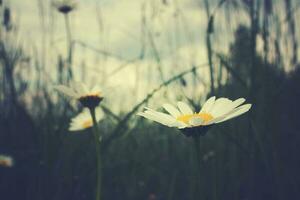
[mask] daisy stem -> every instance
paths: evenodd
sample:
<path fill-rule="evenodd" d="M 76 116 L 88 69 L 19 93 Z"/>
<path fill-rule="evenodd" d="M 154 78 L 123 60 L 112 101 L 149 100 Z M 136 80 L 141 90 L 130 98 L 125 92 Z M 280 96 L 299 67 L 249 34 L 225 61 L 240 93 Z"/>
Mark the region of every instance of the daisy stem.
<path fill-rule="evenodd" d="M 68 57 L 67 56 L 68 70 L 68 79 L 71 79 L 73 75 L 72 72 L 71 65 L 72 67 L 72 54 L 73 50 L 72 37 L 70 25 L 69 15 L 68 14 L 64 14 L 65 22 L 66 31 L 67 43 L 67 49 L 68 53 L 67 51 Z"/>
<path fill-rule="evenodd" d="M 201 178 L 200 173 L 201 164 L 200 151 L 199 153 L 200 149 L 200 136 L 195 136 L 193 137 L 194 143 L 194 147 L 197 166 L 196 179 L 196 196 L 197 194 L 196 198 L 199 199 L 200 197 L 201 182 L 200 181 Z"/>
<path fill-rule="evenodd" d="M 101 165 L 100 148 L 100 140 L 99 142 L 100 137 L 98 129 L 97 120 L 96 122 L 95 108 L 93 107 L 89 109 L 90 111 L 91 116 L 93 121 L 93 133 L 95 142 L 96 156 L 96 174 L 97 179 L 96 188 L 96 200 L 100 200 L 101 198 L 101 179 L 102 175 L 101 170 Z"/>

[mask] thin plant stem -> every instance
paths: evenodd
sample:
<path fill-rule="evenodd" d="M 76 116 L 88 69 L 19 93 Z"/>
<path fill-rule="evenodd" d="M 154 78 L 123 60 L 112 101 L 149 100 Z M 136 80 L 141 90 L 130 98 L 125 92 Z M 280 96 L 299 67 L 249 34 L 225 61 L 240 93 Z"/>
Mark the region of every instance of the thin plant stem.
<path fill-rule="evenodd" d="M 64 14 L 65 21 L 66 31 L 66 35 L 68 44 L 66 45 L 68 45 L 67 48 L 69 48 L 71 43 L 72 38 L 70 25 L 69 21 L 69 17 L 68 14 Z"/>
<path fill-rule="evenodd" d="M 214 68 L 212 60 L 213 58 L 212 59 L 213 54 L 211 40 L 211 35 L 213 32 L 213 18 L 210 14 L 209 1 L 206 0 L 205 3 L 206 11 L 208 19 L 208 21 L 206 33 L 206 44 L 208 60 L 209 64 L 210 80 L 211 93 L 213 94 L 215 93 L 214 80 Z"/>
<path fill-rule="evenodd" d="M 196 194 L 196 199 L 200 199 L 201 184 L 200 182 L 201 174 L 200 176 L 201 165 L 200 150 L 200 136 L 195 136 L 193 137 L 194 147 L 195 154 L 196 166 L 197 171 L 196 174 L 196 184 L 195 191 L 196 189 L 195 196 Z"/>
<path fill-rule="evenodd" d="M 70 25 L 69 16 L 68 14 L 64 14 L 65 22 L 66 31 L 67 43 L 67 52 L 68 58 L 67 56 L 68 72 L 68 76 L 67 80 L 69 81 L 72 77 L 73 76 L 71 66 L 72 66 L 72 62 L 73 46 L 72 37 Z"/>
<path fill-rule="evenodd" d="M 96 119 L 95 110 L 94 106 L 93 108 L 90 108 L 90 112 L 93 122 L 93 133 L 95 142 L 96 156 L 96 178 L 97 176 L 96 183 L 96 196 L 95 200 L 100 200 L 101 198 L 101 180 L 102 176 L 101 169 L 101 165 L 100 148 L 100 136 L 98 127 Z"/>

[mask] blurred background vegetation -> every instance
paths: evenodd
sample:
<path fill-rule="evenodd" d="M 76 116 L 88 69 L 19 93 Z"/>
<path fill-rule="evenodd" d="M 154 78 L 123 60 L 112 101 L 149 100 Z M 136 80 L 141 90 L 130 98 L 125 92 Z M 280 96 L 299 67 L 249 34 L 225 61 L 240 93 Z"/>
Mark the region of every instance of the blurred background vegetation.
<path fill-rule="evenodd" d="M 14 157 L 15 163 L 11 168 L 0 167 L 0 195 L 3 200 L 67 200 L 93 199 L 95 184 L 95 160 L 93 138 L 90 130 L 74 133 L 67 132 L 69 120 L 81 110 L 80 106 L 63 98 L 52 89 L 53 84 L 67 84 L 74 80 L 103 86 L 105 99 L 101 106 L 106 116 L 99 124 L 104 137 L 102 141 L 103 175 L 103 199 L 193 200 L 197 191 L 201 193 L 201 199 L 214 200 L 273 200 L 300 199 L 300 163 L 299 150 L 300 138 L 299 129 L 300 98 L 299 35 L 300 2 L 296 0 L 150 0 L 80 1 L 77 8 L 66 14 L 61 13 L 51 6 L 51 1 L 33 0 L 27 2 L 0 0 L 1 25 L 0 31 L 0 153 Z M 198 110 L 205 99 L 212 95 L 234 98 L 245 97 L 253 106 L 250 112 L 239 118 L 214 127 L 206 136 L 201 138 L 201 188 L 195 188 L 195 167 L 192 141 L 177 131 L 135 116 L 146 104 L 158 109 L 163 102 L 185 101 Z M 27 16 L 34 16 L 23 23 Z"/>

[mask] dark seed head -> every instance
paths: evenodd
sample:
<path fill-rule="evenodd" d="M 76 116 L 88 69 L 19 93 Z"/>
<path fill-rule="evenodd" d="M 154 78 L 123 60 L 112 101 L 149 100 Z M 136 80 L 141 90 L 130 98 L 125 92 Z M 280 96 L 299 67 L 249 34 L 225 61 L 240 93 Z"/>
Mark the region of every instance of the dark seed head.
<path fill-rule="evenodd" d="M 87 96 L 86 96 L 79 98 L 80 103 L 85 107 L 90 108 L 90 109 L 93 108 L 97 107 L 103 99 L 103 97 L 100 97 L 96 95 L 89 95 Z"/>
<path fill-rule="evenodd" d="M 68 5 L 64 5 L 59 7 L 58 8 L 59 12 L 66 14 L 67 14 L 73 10 L 73 7 L 72 7 Z"/>

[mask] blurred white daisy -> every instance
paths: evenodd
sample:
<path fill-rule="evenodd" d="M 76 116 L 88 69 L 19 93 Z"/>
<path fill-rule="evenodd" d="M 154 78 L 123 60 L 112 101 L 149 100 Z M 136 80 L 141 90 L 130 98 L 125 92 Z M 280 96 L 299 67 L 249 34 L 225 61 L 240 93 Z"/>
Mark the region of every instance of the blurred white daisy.
<path fill-rule="evenodd" d="M 71 87 L 68 87 L 64 85 L 60 85 L 54 86 L 55 89 L 64 94 L 74 99 L 75 99 L 79 100 L 84 107 L 93 108 L 97 107 L 99 104 L 103 99 L 102 95 L 98 86 L 93 87 L 92 89 L 88 89 L 88 87 L 84 84 L 80 82 L 73 82 Z"/>
<path fill-rule="evenodd" d="M 69 127 L 69 131 L 76 131 L 83 130 L 89 128 L 93 126 L 93 122 L 89 109 L 85 108 L 82 112 L 73 118 L 71 120 Z M 96 108 L 95 111 L 96 122 L 99 122 L 103 117 L 103 113 L 101 109 L 100 108 Z"/>
<path fill-rule="evenodd" d="M 60 12 L 64 14 L 67 14 L 72 11 L 77 8 L 78 2 L 75 0 L 56 0 L 52 2 L 52 5 Z"/>
<path fill-rule="evenodd" d="M 0 155 L 0 166 L 7 167 L 12 167 L 13 165 L 13 158 L 9 156 L 4 155 Z"/>
<path fill-rule="evenodd" d="M 146 118 L 157 122 L 170 127 L 176 127 L 182 130 L 185 135 L 190 136 L 197 134 L 194 132 L 198 132 L 198 134 L 205 133 L 210 125 L 215 124 L 226 121 L 233 118 L 238 116 L 246 112 L 251 108 L 251 104 L 247 104 L 241 105 L 245 102 L 245 98 L 240 98 L 234 101 L 227 98 L 222 98 L 210 97 L 204 104 L 200 112 L 194 112 L 186 103 L 182 102 L 178 102 L 177 105 L 178 109 L 172 105 L 168 104 L 164 104 L 163 107 L 169 114 L 164 113 L 153 110 L 149 108 L 145 108 L 146 110 L 137 114 Z M 194 128 L 197 127 L 197 129 Z"/>

